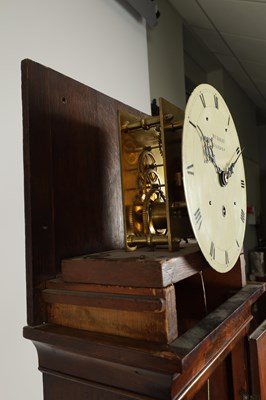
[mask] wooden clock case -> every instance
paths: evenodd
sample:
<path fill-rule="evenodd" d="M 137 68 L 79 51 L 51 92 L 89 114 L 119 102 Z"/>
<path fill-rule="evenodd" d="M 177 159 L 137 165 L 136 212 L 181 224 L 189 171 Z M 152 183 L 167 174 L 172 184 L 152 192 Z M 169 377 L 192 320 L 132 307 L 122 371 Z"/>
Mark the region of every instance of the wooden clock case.
<path fill-rule="evenodd" d="M 24 337 L 33 341 L 38 351 L 40 369 L 43 374 L 44 400 L 63 398 L 67 400 L 104 399 L 243 399 L 260 393 L 262 399 L 266 397 L 262 390 L 261 365 L 265 362 L 257 350 L 265 338 L 263 324 L 255 330 L 264 318 L 262 311 L 264 284 L 246 284 L 242 255 L 233 270 L 225 274 L 219 274 L 208 266 L 196 245 L 186 245 L 181 251 L 173 253 L 160 250 L 145 250 L 128 253 L 124 251 L 124 233 L 119 144 L 118 109 L 141 117 L 142 113 L 74 80 L 30 60 L 23 60 L 22 65 L 22 82 L 24 153 L 27 293 L 27 325 L 24 329 Z"/>

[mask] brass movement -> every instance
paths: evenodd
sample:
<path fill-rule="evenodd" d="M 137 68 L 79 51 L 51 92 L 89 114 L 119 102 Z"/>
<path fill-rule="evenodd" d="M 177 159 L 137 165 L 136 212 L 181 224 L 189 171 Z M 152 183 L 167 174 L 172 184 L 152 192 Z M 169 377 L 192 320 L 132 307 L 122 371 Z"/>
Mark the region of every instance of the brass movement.
<path fill-rule="evenodd" d="M 134 250 L 139 246 L 151 246 L 166 245 L 170 251 L 177 250 L 182 239 L 186 239 L 193 236 L 186 206 L 182 178 L 181 143 L 184 114 L 182 110 L 163 99 L 160 99 L 160 116 L 138 118 L 134 115 L 123 112 L 119 112 L 122 174 L 122 182 L 126 245 L 129 250 Z"/>

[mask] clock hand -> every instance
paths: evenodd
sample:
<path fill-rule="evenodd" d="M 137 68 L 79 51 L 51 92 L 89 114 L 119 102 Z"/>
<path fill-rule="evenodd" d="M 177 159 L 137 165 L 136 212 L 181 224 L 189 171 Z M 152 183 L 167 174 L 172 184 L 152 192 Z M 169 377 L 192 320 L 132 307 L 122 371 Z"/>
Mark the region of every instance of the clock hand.
<path fill-rule="evenodd" d="M 244 148 L 242 148 L 242 149 L 235 160 L 236 161 L 233 161 L 227 169 L 226 171 L 227 179 L 231 177 L 234 171 L 234 168 L 240 156 L 244 150 Z"/>
<path fill-rule="evenodd" d="M 208 144 L 207 142 L 208 138 L 204 135 L 200 127 L 197 124 L 196 128 L 200 134 L 202 138 L 204 147 L 204 154 L 207 162 L 209 159 Z"/>
<path fill-rule="evenodd" d="M 211 161 L 214 165 L 218 173 L 218 171 L 219 167 L 217 166 L 215 156 L 213 152 L 213 142 L 212 138 L 210 138 L 204 135 L 200 127 L 197 124 L 197 128 L 202 137 L 203 142 L 204 146 L 204 153 L 206 160 L 206 162 Z"/>
<path fill-rule="evenodd" d="M 206 137 L 207 148 L 208 150 L 207 152 L 208 156 L 208 160 L 210 160 L 213 164 L 217 173 L 220 174 L 222 173 L 222 169 L 218 166 L 216 160 L 213 150 L 213 138 L 210 138 Z"/>
<path fill-rule="evenodd" d="M 197 124 L 197 129 L 201 135 L 203 140 L 204 146 L 204 154 L 206 158 L 206 162 L 211 161 L 214 166 L 217 173 L 219 174 L 223 173 L 222 172 L 221 168 L 217 165 L 216 159 L 213 150 L 213 138 L 210 138 L 204 135 L 200 127 Z"/>
<path fill-rule="evenodd" d="M 238 154 L 236 159 L 234 160 L 236 161 L 231 162 L 230 166 L 225 170 L 223 171 L 219 174 L 219 178 L 221 186 L 225 186 L 228 184 L 228 180 L 232 175 L 234 171 L 234 168 L 238 160 L 244 149 L 244 147 L 239 154 Z"/>

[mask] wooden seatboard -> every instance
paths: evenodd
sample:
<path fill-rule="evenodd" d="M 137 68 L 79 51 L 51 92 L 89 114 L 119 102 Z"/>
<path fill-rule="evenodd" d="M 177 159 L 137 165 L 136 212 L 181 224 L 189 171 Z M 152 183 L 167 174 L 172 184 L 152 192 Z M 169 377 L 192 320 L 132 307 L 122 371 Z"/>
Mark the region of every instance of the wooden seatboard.
<path fill-rule="evenodd" d="M 105 285 L 112 285 L 142 287 L 151 287 L 155 288 L 164 287 L 176 283 L 202 271 L 204 277 L 205 285 L 210 293 L 217 290 L 217 287 L 227 290 L 235 291 L 240 289 L 246 284 L 245 273 L 245 264 L 243 255 L 240 256 L 236 264 L 231 270 L 226 273 L 220 273 L 211 268 L 200 251 L 199 246 L 195 243 L 183 243 L 179 251 L 170 252 L 166 249 L 153 249 L 145 248 L 130 252 L 122 249 L 86 255 L 62 260 L 61 267 L 63 281 L 71 283 L 83 283 Z M 216 308 L 221 302 L 226 300 L 226 296 L 222 298 L 218 296 L 217 301 L 213 303 L 210 309 Z"/>
<path fill-rule="evenodd" d="M 128 252 L 124 250 L 115 250 L 107 252 L 93 254 L 62 260 L 62 277 L 65 282 L 72 282 L 127 286 L 148 287 L 166 287 L 199 272 L 205 268 L 210 268 L 196 244 L 185 246 L 176 252 L 170 252 L 166 250 L 157 249 L 153 251 L 149 249 L 138 250 L 134 252 Z"/>

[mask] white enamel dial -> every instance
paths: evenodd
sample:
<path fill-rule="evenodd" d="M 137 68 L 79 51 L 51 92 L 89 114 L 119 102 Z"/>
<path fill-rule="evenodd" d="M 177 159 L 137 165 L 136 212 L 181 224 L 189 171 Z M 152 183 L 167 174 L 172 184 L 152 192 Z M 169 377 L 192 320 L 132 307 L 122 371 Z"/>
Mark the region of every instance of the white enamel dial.
<path fill-rule="evenodd" d="M 203 83 L 195 89 L 189 98 L 185 112 L 182 146 L 183 179 L 187 206 L 192 227 L 196 238 L 203 254 L 210 265 L 219 272 L 227 272 L 234 266 L 240 254 L 243 243 L 246 221 L 246 185 L 244 168 L 242 156 L 242 151 L 233 119 L 224 100 L 214 87 Z"/>

